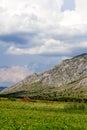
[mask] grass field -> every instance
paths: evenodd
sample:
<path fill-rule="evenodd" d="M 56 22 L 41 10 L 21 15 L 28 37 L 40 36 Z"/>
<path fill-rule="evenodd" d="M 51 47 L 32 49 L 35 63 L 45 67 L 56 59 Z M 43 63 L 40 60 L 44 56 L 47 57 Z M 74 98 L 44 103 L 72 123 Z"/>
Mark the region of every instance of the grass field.
<path fill-rule="evenodd" d="M 29 102 L 25 102 L 20 100 L 12 101 L 5 99 L 1 99 L 0 102 L 0 130 L 87 130 L 87 105 L 85 104 L 75 104 L 74 102 L 74 106 L 72 103 L 52 102 L 43 101 Z"/>

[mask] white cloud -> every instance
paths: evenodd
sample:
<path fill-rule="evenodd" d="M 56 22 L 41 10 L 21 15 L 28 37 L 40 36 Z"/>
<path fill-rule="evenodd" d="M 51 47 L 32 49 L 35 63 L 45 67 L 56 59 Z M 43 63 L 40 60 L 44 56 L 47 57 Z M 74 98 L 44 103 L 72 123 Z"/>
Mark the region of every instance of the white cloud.
<path fill-rule="evenodd" d="M 35 54 L 33 55 L 38 54 L 61 54 L 70 53 L 71 51 L 69 49 L 69 45 L 68 44 L 64 44 L 64 43 L 57 40 L 51 39 L 47 40 L 46 38 L 46 42 L 44 39 L 44 43 L 38 46 L 30 48 L 18 48 L 14 46 L 10 46 L 10 47 L 7 52 L 9 54 L 21 55 L 22 54 Z"/>
<path fill-rule="evenodd" d="M 87 42 L 84 41 L 82 44 L 82 42 L 78 42 L 73 44 L 69 42 L 70 43 L 67 43 L 61 42 L 57 40 L 58 41 L 51 39 L 45 42 L 45 43 L 40 46 L 38 46 L 30 48 L 18 48 L 14 46 L 12 46 L 8 49 L 7 53 L 10 54 L 18 55 L 29 54 L 31 55 L 40 54 L 38 55 L 45 54 L 43 55 L 48 54 L 54 55 L 57 54 L 57 55 L 60 54 L 64 54 L 62 55 L 67 54 L 72 54 L 72 52 L 74 52 L 76 50 L 83 49 L 87 48 Z"/>
<path fill-rule="evenodd" d="M 61 26 L 69 26 L 78 25 L 82 24 L 82 21 L 80 15 L 77 15 L 79 14 L 74 11 L 66 11 L 63 13 L 63 17 L 61 22 L 60 23 Z"/>
<path fill-rule="evenodd" d="M 48 24 L 53 24 L 53 21 L 56 20 L 56 16 L 58 20 L 57 19 L 57 23 L 60 18 L 60 10 L 63 0 L 54 0 L 56 1 L 50 0 L 46 0 L 42 1 L 38 0 L 0 0 L 0 5 L 1 5 L 0 9 L 1 11 L 0 15 L 1 19 L 0 23 L 1 27 L 0 26 L 1 30 L 0 32 L 2 33 L 7 32 L 25 31 L 30 31 L 38 27 L 38 28 L 43 26 L 44 24 L 44 26 Z"/>
<path fill-rule="evenodd" d="M 71 26 L 81 24 L 87 24 L 87 18 L 86 14 L 87 10 L 86 5 L 87 1 L 85 0 L 84 1 L 80 0 L 75 0 L 75 6 L 76 4 L 75 10 L 71 11 L 70 10 L 63 12 L 61 12 L 61 8 L 63 4 L 63 0 L 46 0 L 42 1 L 38 0 L 0 0 L 0 33 L 16 32 L 19 31 L 30 31 L 43 30 L 45 26 L 46 32 L 48 27 L 48 26 L 53 25 L 57 27 L 60 26 Z M 75 27 L 76 29 L 76 26 Z"/>
<path fill-rule="evenodd" d="M 32 73 L 26 66 L 22 67 L 24 66 L 11 66 L 13 67 L 5 68 L 0 68 L 0 82 L 11 82 L 15 83 L 23 79 L 25 79 L 23 78 L 30 74 Z"/>
<path fill-rule="evenodd" d="M 76 1 L 76 11 L 81 18 L 83 24 L 87 24 L 87 0 L 82 0 L 84 1 L 80 0 L 79 1 L 77 0 Z"/>
<path fill-rule="evenodd" d="M 87 3 L 87 0 L 75 0 L 75 10 L 71 11 L 68 10 L 63 13 L 62 19 L 60 24 L 66 26 L 75 26 L 75 28 L 78 28 L 79 27 L 79 28 L 80 30 L 80 27 L 81 26 L 85 24 L 87 24 L 87 14 L 86 16 L 87 9 L 87 5 L 86 7 Z M 80 26 L 79 25 L 78 27 L 79 24 Z"/>
<path fill-rule="evenodd" d="M 63 0 L 43 0 L 45 1 L 37 0 L 0 0 L 0 18 L 1 16 L 0 25 L 0 33 L 4 34 L 5 33 L 24 32 L 35 32 L 36 34 L 36 36 L 30 39 L 32 40 L 27 44 L 29 45 L 33 43 L 35 44 L 36 42 L 36 46 L 31 46 L 23 48 L 24 47 L 19 47 L 14 43 L 9 44 L 10 47 L 8 48 L 7 53 L 16 55 L 27 54 L 68 54 L 73 52 L 75 47 L 79 48 L 83 48 L 87 47 L 86 44 L 87 38 L 84 44 L 84 40 L 83 40 L 80 42 L 78 41 L 80 37 L 84 36 L 87 32 L 87 20 L 86 11 L 87 13 L 86 5 L 87 1 L 85 0 L 84 1 L 80 0 L 75 0 L 75 10 L 71 11 L 72 10 L 67 10 L 63 12 L 61 12 L 61 8 L 63 4 Z M 76 39 L 72 39 L 76 36 L 77 39 L 78 38 L 78 40 Z"/>

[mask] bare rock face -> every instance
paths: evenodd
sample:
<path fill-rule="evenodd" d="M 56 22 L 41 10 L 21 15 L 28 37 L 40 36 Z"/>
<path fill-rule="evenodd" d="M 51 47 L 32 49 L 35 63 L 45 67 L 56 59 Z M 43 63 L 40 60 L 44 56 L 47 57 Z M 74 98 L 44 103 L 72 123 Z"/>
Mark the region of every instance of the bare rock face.
<path fill-rule="evenodd" d="M 68 94 L 68 87 L 70 92 L 70 86 L 72 91 L 72 87 L 74 91 L 78 88 L 79 92 L 82 87 L 87 87 L 87 54 L 83 54 L 78 56 L 77 56 L 71 59 L 68 59 L 63 61 L 59 64 L 55 66 L 51 69 L 45 72 L 37 74 L 35 73 L 27 77 L 23 80 L 15 85 L 6 89 L 1 92 L 3 94 L 7 94 L 24 91 L 24 92 L 28 93 L 29 97 L 33 92 L 33 96 L 35 93 L 35 96 L 39 95 L 43 94 L 42 95 L 50 93 L 53 94 L 54 92 L 54 90 L 57 94 L 65 92 L 65 88 L 66 89 Z M 85 91 L 87 91 L 86 88 Z"/>
<path fill-rule="evenodd" d="M 58 65 L 56 66 L 52 69 L 47 72 L 48 76 L 43 79 L 42 83 L 47 85 L 51 85 L 57 87 L 59 87 L 70 83 L 75 81 L 79 79 L 80 77 L 85 76 L 87 75 L 87 55 L 81 55 L 83 56 L 73 58 L 73 59 L 66 60 L 62 62 Z"/>

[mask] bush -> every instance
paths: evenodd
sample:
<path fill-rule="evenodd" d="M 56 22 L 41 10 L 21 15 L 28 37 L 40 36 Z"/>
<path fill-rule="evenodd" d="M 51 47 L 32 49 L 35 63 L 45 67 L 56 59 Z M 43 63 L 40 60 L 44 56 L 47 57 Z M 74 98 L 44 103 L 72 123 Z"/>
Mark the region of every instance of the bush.
<path fill-rule="evenodd" d="M 12 97 L 8 97 L 8 100 L 12 101 L 16 101 L 16 98 Z"/>
<path fill-rule="evenodd" d="M 71 103 L 69 104 L 64 107 L 64 111 L 69 111 L 67 112 L 72 111 L 80 111 L 78 110 L 82 111 L 86 110 L 86 104 L 82 103 Z"/>

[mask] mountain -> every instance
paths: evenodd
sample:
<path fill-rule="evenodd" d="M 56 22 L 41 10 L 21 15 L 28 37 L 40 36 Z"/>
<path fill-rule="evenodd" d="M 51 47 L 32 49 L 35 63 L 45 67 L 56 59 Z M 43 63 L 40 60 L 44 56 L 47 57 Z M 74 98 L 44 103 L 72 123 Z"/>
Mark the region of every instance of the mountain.
<path fill-rule="evenodd" d="M 15 85 L 4 90 L 0 93 L 1 94 L 6 94 L 10 96 L 20 97 L 29 96 L 30 98 L 39 99 L 58 99 L 62 97 L 77 98 L 87 98 L 87 54 L 85 53 L 86 54 L 79 55 L 71 59 L 67 59 L 63 61 L 59 64 L 55 66 L 49 70 L 38 74 L 36 73 L 33 74 L 27 77 L 23 80 Z"/>

